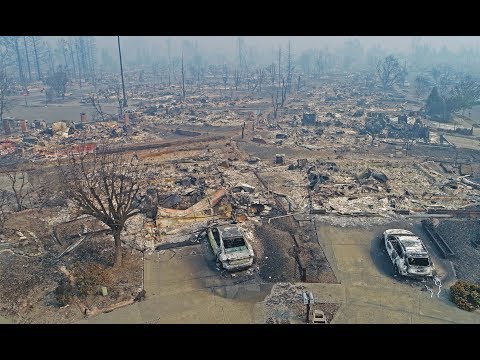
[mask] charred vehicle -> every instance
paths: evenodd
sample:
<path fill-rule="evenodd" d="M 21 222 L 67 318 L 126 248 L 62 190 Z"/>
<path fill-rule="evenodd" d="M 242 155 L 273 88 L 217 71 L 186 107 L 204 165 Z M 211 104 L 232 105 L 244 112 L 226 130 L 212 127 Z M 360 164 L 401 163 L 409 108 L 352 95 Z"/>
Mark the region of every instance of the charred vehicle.
<path fill-rule="evenodd" d="M 383 234 L 383 238 L 387 252 L 393 264 L 394 268 L 396 274 L 411 277 L 430 277 L 434 275 L 434 265 L 421 239 L 416 235 L 410 231 L 401 229 L 388 229 Z"/>
<path fill-rule="evenodd" d="M 231 271 L 243 270 L 249 267 L 253 264 L 254 254 L 252 247 L 246 240 L 241 232 L 236 225 L 228 224 L 230 225 L 216 226 L 212 226 L 207 229 L 207 236 L 213 251 L 218 260 L 226 270 Z"/>

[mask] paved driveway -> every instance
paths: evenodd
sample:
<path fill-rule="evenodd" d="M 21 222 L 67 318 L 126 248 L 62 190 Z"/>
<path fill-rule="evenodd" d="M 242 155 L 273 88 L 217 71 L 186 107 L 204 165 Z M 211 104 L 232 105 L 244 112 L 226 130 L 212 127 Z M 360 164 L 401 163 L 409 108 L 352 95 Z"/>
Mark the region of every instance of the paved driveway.
<path fill-rule="evenodd" d="M 340 284 L 303 284 L 314 293 L 317 302 L 336 303 L 342 304 L 331 323 L 480 323 L 480 312 L 471 313 L 458 309 L 449 301 L 447 292 L 443 288 L 438 299 L 436 287 L 433 298 L 422 283 L 395 279 L 392 266 L 378 236 L 389 226 L 376 227 L 371 230 L 333 227 L 317 223 L 319 240 Z M 147 293 L 146 300 L 114 311 L 81 321 L 81 323 L 177 323 L 185 324 L 200 323 L 265 323 L 264 297 L 271 291 L 271 284 L 262 284 L 255 280 L 240 282 L 238 278 L 222 275 L 206 261 L 205 248 L 199 245 L 153 253 L 145 259 L 145 286 Z M 442 279 L 448 283 L 452 282 L 450 264 L 437 257 L 433 245 L 425 241 L 427 248 L 433 257 Z M 403 224 L 408 228 L 420 232 L 414 225 Z"/>
<path fill-rule="evenodd" d="M 332 322 L 337 323 L 480 323 L 480 312 L 470 313 L 459 309 L 449 301 L 447 292 L 442 288 L 439 299 L 436 296 L 439 288 L 435 288 L 433 297 L 423 284 L 415 281 L 397 280 L 393 275 L 392 266 L 381 244 L 379 236 L 388 226 L 378 227 L 372 230 L 341 228 L 316 224 L 320 242 L 328 258 L 333 269 L 341 283 L 337 285 L 321 284 L 308 284 L 318 298 L 326 301 L 343 303 Z M 425 240 L 426 245 L 432 255 L 439 271 L 439 276 L 445 280 L 449 280 L 451 270 L 448 263 L 435 257 L 435 251 Z M 417 227 L 416 232 L 421 232 Z"/>
<path fill-rule="evenodd" d="M 177 249 L 158 252 L 146 257 L 145 266 L 145 287 L 147 294 L 146 300 L 114 311 L 81 321 L 81 323 L 173 323 L 187 324 L 204 323 L 264 323 L 263 299 L 271 291 L 271 284 L 260 284 L 250 281 L 235 284 L 237 278 L 220 275 L 218 271 L 210 267 L 204 254 L 205 249 L 200 245 L 196 245 Z"/>

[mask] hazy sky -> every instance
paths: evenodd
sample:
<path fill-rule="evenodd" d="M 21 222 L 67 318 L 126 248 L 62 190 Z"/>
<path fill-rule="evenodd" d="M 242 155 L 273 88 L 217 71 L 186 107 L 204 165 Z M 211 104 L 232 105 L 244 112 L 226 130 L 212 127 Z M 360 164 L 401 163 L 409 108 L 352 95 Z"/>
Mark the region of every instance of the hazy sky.
<path fill-rule="evenodd" d="M 402 56 L 409 55 L 414 41 L 421 44 L 427 44 L 431 47 L 438 49 L 445 46 L 450 50 L 455 52 L 463 47 L 472 48 L 479 50 L 480 36 L 426 36 L 422 37 L 404 36 L 243 36 L 247 57 L 256 61 L 266 63 L 275 60 L 280 46 L 285 51 L 290 41 L 293 58 L 300 56 L 306 49 L 321 49 L 327 47 L 332 50 L 342 47 L 348 39 L 358 39 L 365 51 L 374 46 L 381 46 L 386 52 Z M 165 59 L 168 53 L 167 48 L 167 39 L 171 39 L 171 58 L 179 58 L 184 50 L 187 62 L 192 60 L 193 47 L 197 46 L 199 53 L 205 62 L 216 64 L 237 62 L 238 56 L 237 43 L 238 37 L 232 36 L 121 36 L 122 53 L 125 64 L 127 68 L 136 64 L 148 64 Z M 111 61 L 116 62 L 118 57 L 117 36 L 96 36 L 97 56 L 105 55 L 105 49 L 109 54 Z M 59 37 L 44 37 L 55 48 Z M 190 42 L 190 46 L 185 46 L 186 42 Z"/>
<path fill-rule="evenodd" d="M 243 38 L 247 46 L 257 47 L 267 51 L 271 49 L 278 48 L 278 46 L 286 47 L 289 40 L 291 41 L 292 50 L 297 54 L 308 48 L 315 48 L 327 46 L 334 48 L 342 45 L 348 38 L 357 38 L 364 46 L 369 47 L 378 44 L 386 49 L 394 51 L 408 51 L 411 47 L 413 36 L 360 36 L 356 37 L 348 36 L 245 36 Z M 193 41 L 197 41 L 199 48 L 216 52 L 228 52 L 235 51 L 237 38 L 233 36 L 172 36 L 172 53 L 181 52 L 180 46 L 183 40 Z M 433 47 L 441 47 L 444 45 L 453 50 L 457 50 L 463 46 L 478 46 L 480 40 L 479 36 L 426 36 L 420 38 L 421 42 L 427 42 Z M 135 49 L 143 46 L 164 48 L 166 37 L 156 36 L 133 37 L 121 36 L 122 44 L 127 48 Z M 97 46 L 106 46 L 108 47 L 116 45 L 116 37 L 97 37 Z"/>

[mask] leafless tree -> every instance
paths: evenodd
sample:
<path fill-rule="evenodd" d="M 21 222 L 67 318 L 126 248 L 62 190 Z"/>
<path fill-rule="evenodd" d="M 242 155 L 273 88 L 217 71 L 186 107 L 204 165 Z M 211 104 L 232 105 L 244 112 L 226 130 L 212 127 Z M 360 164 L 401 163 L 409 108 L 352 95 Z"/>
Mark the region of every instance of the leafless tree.
<path fill-rule="evenodd" d="M 277 114 L 279 106 L 280 106 L 279 97 L 279 88 L 277 87 L 273 87 L 273 90 L 271 95 L 272 101 L 273 110 L 274 118 L 275 119 L 277 118 Z"/>
<path fill-rule="evenodd" d="M 70 55 L 72 66 L 73 72 L 73 76 L 76 77 L 77 75 L 76 65 L 75 60 L 75 52 L 73 44 L 71 39 L 68 39 L 70 40 L 66 43 L 67 51 Z M 80 88 L 81 86 L 81 84 L 80 73 L 78 73 L 78 77 Z"/>
<path fill-rule="evenodd" d="M 32 77 L 30 63 L 28 50 L 27 41 L 27 37 L 25 36 L 23 36 L 23 41 L 25 52 L 26 59 L 28 72 L 29 78 L 30 83 L 32 81 Z"/>
<path fill-rule="evenodd" d="M 297 92 L 299 92 L 301 88 L 302 84 L 301 83 L 301 76 L 299 73 L 297 80 Z"/>
<path fill-rule="evenodd" d="M 141 166 L 136 156 L 131 157 L 118 153 L 111 153 L 111 149 L 105 147 L 100 151 L 94 154 L 82 155 L 71 155 L 66 164 L 58 163 L 58 168 L 64 183 L 65 194 L 74 202 L 78 214 L 84 214 L 94 217 L 109 227 L 114 238 L 115 254 L 114 267 L 122 267 L 122 249 L 121 234 L 127 220 L 141 212 L 137 207 L 137 195 L 139 191 L 139 185 L 142 172 Z"/>
<path fill-rule="evenodd" d="M 5 224 L 6 216 L 6 209 L 8 205 L 8 192 L 5 190 L 0 190 L 0 234 L 3 230 L 4 224 Z"/>
<path fill-rule="evenodd" d="M 24 171 L 13 171 L 13 172 L 6 173 L 10 183 L 10 186 L 13 192 L 16 204 L 16 211 L 21 211 L 27 208 L 26 205 L 26 201 L 29 200 L 33 189 L 31 185 L 27 179 L 27 173 Z"/>
<path fill-rule="evenodd" d="M 323 51 L 319 51 L 315 56 L 314 65 L 315 73 L 314 75 L 318 80 L 325 71 L 326 65 L 326 56 Z"/>
<path fill-rule="evenodd" d="M 239 85 L 240 87 L 241 79 L 241 75 L 240 70 L 236 69 L 234 71 L 234 83 L 235 89 L 237 92 Z"/>
<path fill-rule="evenodd" d="M 424 98 L 430 91 L 432 89 L 433 85 L 428 77 L 422 75 L 418 75 L 414 80 L 414 85 L 416 93 L 417 96 L 420 97 Z"/>
<path fill-rule="evenodd" d="M 167 41 L 167 50 L 168 68 L 168 85 L 170 88 L 171 84 L 172 66 L 171 53 L 171 38 L 167 38 L 166 43 Z"/>
<path fill-rule="evenodd" d="M 15 64 L 15 50 L 13 44 L 13 37 L 9 36 L 0 36 L 0 68 L 4 69 L 7 67 Z"/>
<path fill-rule="evenodd" d="M 80 51 L 78 41 L 75 39 L 73 39 L 71 45 L 72 45 L 71 54 L 75 54 L 78 73 L 79 87 L 82 88 L 82 77 L 84 76 L 84 72 L 82 64 Z"/>
<path fill-rule="evenodd" d="M 279 47 L 278 54 L 278 83 L 277 85 L 279 89 L 281 86 L 282 73 L 281 70 L 281 47 Z"/>
<path fill-rule="evenodd" d="M 291 90 L 291 89 L 294 66 L 292 64 L 291 45 L 289 41 L 288 45 L 288 49 L 287 66 L 287 87 L 289 94 Z"/>
<path fill-rule="evenodd" d="M 90 102 L 99 116 L 101 117 L 102 121 L 105 121 L 108 114 L 106 114 L 103 110 L 101 106 L 99 97 L 95 94 L 93 93 L 88 96 L 89 103 Z"/>
<path fill-rule="evenodd" d="M 181 82 L 182 88 L 182 97 L 184 100 L 186 96 L 185 83 L 185 75 L 184 64 L 183 51 L 182 53 L 181 62 L 181 66 L 182 84 Z"/>
<path fill-rule="evenodd" d="M 66 90 L 66 86 L 68 82 L 68 79 L 67 74 L 63 67 L 59 65 L 58 69 L 52 73 L 51 72 L 45 80 L 45 83 L 49 86 L 56 92 L 57 96 L 61 96 L 63 100 L 64 99 Z"/>
<path fill-rule="evenodd" d="M 395 56 L 389 54 L 385 59 L 378 61 L 377 66 L 377 75 L 384 90 L 391 88 L 395 84 L 399 82 L 403 77 L 404 70 Z"/>
<path fill-rule="evenodd" d="M 247 91 L 250 91 L 251 86 L 255 83 L 255 79 L 254 81 L 252 74 L 248 73 L 246 73 L 245 76 L 246 81 L 247 85 Z"/>
<path fill-rule="evenodd" d="M 267 72 L 268 72 L 270 77 L 271 85 L 274 85 L 277 77 L 276 71 L 276 67 L 275 63 L 272 63 L 271 65 L 267 67 Z"/>
<path fill-rule="evenodd" d="M 36 70 L 37 80 L 41 80 L 42 79 L 42 75 L 40 65 L 40 55 L 39 57 L 40 48 L 41 44 L 39 40 L 39 37 L 32 36 L 31 38 L 34 51 L 35 60 Z"/>
<path fill-rule="evenodd" d="M 266 74 L 266 70 L 262 68 L 258 68 L 260 69 L 257 69 L 257 78 L 258 92 L 261 92 L 263 83 L 265 82 Z"/>
<path fill-rule="evenodd" d="M 243 38 L 242 37 L 238 37 L 237 39 L 238 59 L 238 68 L 240 73 L 241 73 L 245 70 L 246 66 L 245 52 L 244 45 L 245 43 Z"/>
<path fill-rule="evenodd" d="M 467 75 L 462 77 L 458 83 L 453 86 L 449 96 L 446 100 L 448 104 L 448 99 L 452 98 L 456 100 L 453 102 L 457 105 L 450 110 L 453 112 L 460 110 L 462 110 L 462 115 L 464 115 L 465 110 L 471 108 L 476 105 L 480 97 L 480 80 L 475 78 L 470 75 Z"/>
<path fill-rule="evenodd" d="M 95 38 L 94 36 L 90 36 L 86 38 L 86 45 L 88 60 L 89 67 L 90 77 L 93 83 L 95 91 L 97 88 L 97 84 L 96 63 L 96 45 Z M 126 106 L 126 104 L 123 105 Z"/>
<path fill-rule="evenodd" d="M 45 55 L 45 60 L 46 60 L 49 67 L 50 74 L 55 72 L 55 63 L 51 47 L 50 46 L 47 42 L 43 42 L 43 46 L 44 46 L 46 50 Z"/>
<path fill-rule="evenodd" d="M 226 92 L 227 85 L 229 76 L 227 64 L 224 64 L 223 67 L 222 79 L 224 84 L 224 91 Z"/>
<path fill-rule="evenodd" d="M 19 45 L 18 43 L 19 37 L 15 36 L 13 39 L 16 54 L 17 58 L 17 64 L 19 73 L 19 77 L 25 93 L 27 93 L 27 87 L 25 77 L 24 75 L 22 62 L 20 54 Z"/>
<path fill-rule="evenodd" d="M 371 145 L 373 146 L 374 141 L 376 137 L 382 133 L 385 128 L 387 124 L 383 116 L 377 116 L 375 117 L 371 117 L 366 120 L 365 125 L 365 131 L 369 134 L 371 135 Z"/>
<path fill-rule="evenodd" d="M 67 58 L 67 44 L 65 39 L 63 38 L 61 38 L 57 40 L 57 47 L 60 49 L 64 59 L 64 63 L 65 69 L 68 73 L 69 66 L 69 62 Z"/>
<path fill-rule="evenodd" d="M 0 121 L 3 121 L 3 114 L 9 109 L 10 105 L 10 99 L 6 96 L 9 94 L 12 84 L 12 83 L 11 79 L 7 76 L 6 71 L 0 67 Z"/>
<path fill-rule="evenodd" d="M 285 81 L 285 77 L 282 78 L 281 89 L 281 107 L 283 108 L 284 105 L 286 101 L 288 86 L 287 82 Z"/>

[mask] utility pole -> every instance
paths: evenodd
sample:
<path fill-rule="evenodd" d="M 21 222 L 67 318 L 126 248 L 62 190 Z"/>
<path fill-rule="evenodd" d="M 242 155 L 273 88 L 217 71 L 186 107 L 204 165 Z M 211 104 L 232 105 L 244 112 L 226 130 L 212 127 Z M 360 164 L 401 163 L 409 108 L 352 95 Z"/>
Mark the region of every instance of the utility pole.
<path fill-rule="evenodd" d="M 119 53 L 119 55 L 121 74 L 122 85 L 123 97 L 123 107 L 127 107 L 127 101 L 125 91 L 124 79 L 123 70 L 122 60 L 121 51 L 120 40 L 118 35 L 117 37 Z"/>

